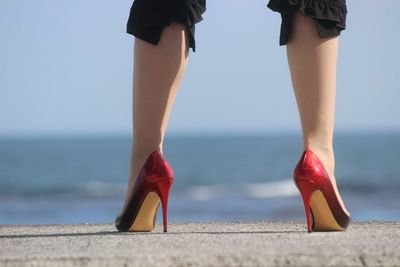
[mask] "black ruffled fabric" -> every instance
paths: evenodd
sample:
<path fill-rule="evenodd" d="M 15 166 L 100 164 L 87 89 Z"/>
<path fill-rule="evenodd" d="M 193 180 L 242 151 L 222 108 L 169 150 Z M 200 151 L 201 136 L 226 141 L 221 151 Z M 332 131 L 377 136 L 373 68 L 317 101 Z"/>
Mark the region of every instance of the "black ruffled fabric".
<path fill-rule="evenodd" d="M 127 24 L 127 33 L 131 34 L 143 40 L 155 45 L 159 42 L 163 28 L 173 22 L 181 23 L 188 27 L 189 37 L 189 46 L 195 53 L 195 24 L 203 20 L 202 15 L 206 10 L 206 0 L 134 0 L 130 12 L 129 18 Z"/>
<path fill-rule="evenodd" d="M 311 18 L 315 21 L 320 38 L 336 36 L 340 35 L 340 32 L 346 28 L 346 17 L 347 11 L 346 0 L 270 0 L 266 7 L 281 14 L 282 20 L 279 45 L 285 45 L 289 40 L 292 29 L 292 25 L 293 13 L 298 10 L 305 16 Z"/>

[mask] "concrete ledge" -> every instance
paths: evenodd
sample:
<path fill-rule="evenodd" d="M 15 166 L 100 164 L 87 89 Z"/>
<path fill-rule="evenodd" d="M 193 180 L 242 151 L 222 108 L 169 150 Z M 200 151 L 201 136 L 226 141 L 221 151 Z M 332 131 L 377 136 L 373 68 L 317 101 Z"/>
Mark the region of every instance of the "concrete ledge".
<path fill-rule="evenodd" d="M 365 266 L 400 266 L 400 222 L 364 222 L 352 223 L 347 232 L 306 233 L 305 224 L 301 222 L 260 222 L 190 223 L 169 224 L 169 233 L 162 233 L 160 224 L 152 233 L 118 233 L 112 224 L 52 225 L 18 226 L 0 226 L 0 266 L 170 266 Z"/>

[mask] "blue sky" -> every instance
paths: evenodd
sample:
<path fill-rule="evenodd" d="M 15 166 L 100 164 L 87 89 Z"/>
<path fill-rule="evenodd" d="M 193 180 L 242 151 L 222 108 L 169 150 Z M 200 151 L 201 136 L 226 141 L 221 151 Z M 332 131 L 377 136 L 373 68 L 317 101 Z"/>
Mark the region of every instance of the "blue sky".
<path fill-rule="evenodd" d="M 79 0 L 39 0 L 35 1 L 1 0 L 0 8 L 0 136 L 14 135 L 103 134 L 129 134 L 131 130 L 132 37 L 124 32 L 131 1 Z M 170 118 L 168 133 L 262 132 L 300 131 L 300 125 L 294 96 L 291 86 L 285 51 L 286 47 L 278 45 L 280 16 L 266 8 L 267 0 L 253 0 L 251 6 L 248 1 L 230 0 L 208 1 L 203 21 L 196 25 L 197 52 L 190 52 L 189 65 Z M 400 130 L 400 88 L 398 81 L 400 74 L 400 38 L 396 27 L 400 0 L 385 0 L 385 5 L 377 5 L 375 0 L 348 1 L 347 29 L 342 33 L 339 54 L 335 126 L 336 131 L 353 131 Z"/>

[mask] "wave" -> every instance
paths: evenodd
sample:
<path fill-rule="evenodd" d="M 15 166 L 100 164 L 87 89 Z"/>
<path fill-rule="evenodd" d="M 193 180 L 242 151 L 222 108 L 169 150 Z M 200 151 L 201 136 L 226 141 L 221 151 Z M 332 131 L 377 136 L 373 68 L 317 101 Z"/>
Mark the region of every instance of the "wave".
<path fill-rule="evenodd" d="M 91 182 L 87 182 L 82 184 L 77 188 L 76 187 L 76 192 L 89 196 L 98 197 L 108 197 L 121 196 L 125 193 L 126 189 L 126 184 L 114 183 L 110 183 L 95 181 Z"/>
<path fill-rule="evenodd" d="M 193 186 L 186 189 L 188 196 L 193 199 L 198 200 L 209 200 L 218 198 L 233 197 L 269 198 L 284 197 L 289 197 L 294 196 L 299 194 L 292 180 L 284 180 L 282 181 L 278 181 L 262 183 L 251 183 L 239 185 L 224 185 L 202 186 Z"/>
<path fill-rule="evenodd" d="M 225 184 L 203 185 L 189 185 L 187 186 L 174 184 L 172 195 L 180 197 L 188 198 L 193 200 L 204 201 L 215 199 L 235 197 L 260 198 L 268 198 L 291 197 L 300 195 L 292 179 L 281 180 L 261 183 Z M 17 197 L 75 197 L 88 197 L 109 198 L 124 197 L 126 190 L 126 183 L 113 183 L 97 181 L 86 182 L 81 183 L 73 187 L 62 187 L 62 186 L 43 189 L 7 190 L 0 190 L 1 196 L 6 197 L 14 196 Z M 384 186 L 383 185 L 352 183 L 348 182 L 340 185 L 341 191 L 348 193 L 359 193 L 363 194 L 397 192 L 400 190 L 399 185 Z"/>
<path fill-rule="evenodd" d="M 278 181 L 262 183 L 233 184 L 201 185 L 187 186 L 177 185 L 173 187 L 174 194 L 195 200 L 209 200 L 219 198 L 232 197 L 272 198 L 270 197 L 285 197 L 297 195 L 297 190 L 291 180 L 284 180 L 282 181 Z M 97 181 L 92 181 L 79 184 L 74 187 L 56 187 L 45 190 L 26 190 L 15 192 L 2 192 L 2 196 L 15 196 L 17 195 L 26 197 L 39 196 L 70 196 L 93 197 L 121 197 L 125 195 L 126 189 L 126 184 L 120 183 L 112 183 Z"/>
<path fill-rule="evenodd" d="M 175 192 L 176 194 L 184 196 L 194 200 L 208 200 L 235 196 L 240 197 L 262 198 L 285 197 L 295 196 L 299 193 L 292 180 L 285 180 L 281 181 L 278 181 L 262 183 L 252 183 L 232 185 L 221 184 L 215 185 L 206 185 L 202 186 L 198 185 L 192 186 L 177 186 Z M 126 184 L 98 182 L 88 182 L 80 185 L 75 192 L 88 196 L 99 197 L 119 197 L 124 195 L 126 188 Z"/>

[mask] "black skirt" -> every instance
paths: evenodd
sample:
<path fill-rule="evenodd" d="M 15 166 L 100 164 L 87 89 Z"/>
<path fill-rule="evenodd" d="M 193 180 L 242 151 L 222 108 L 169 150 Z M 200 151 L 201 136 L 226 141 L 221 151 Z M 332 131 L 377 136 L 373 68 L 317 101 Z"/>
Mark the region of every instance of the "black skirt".
<path fill-rule="evenodd" d="M 163 28 L 173 22 L 181 23 L 187 26 L 189 35 L 189 47 L 195 52 L 195 24 L 203 20 L 202 14 L 206 11 L 206 0 L 134 0 L 130 12 L 127 24 L 127 33 L 131 34 L 138 38 L 155 45 L 159 42 Z M 269 0 L 267 7 L 281 14 L 282 20 L 280 34 L 279 44 L 284 46 L 288 42 L 291 34 L 293 13 L 297 10 L 300 10 L 301 14 L 314 19 L 320 38 L 338 36 L 345 27 L 347 10 L 346 5 L 346 0 Z"/>

